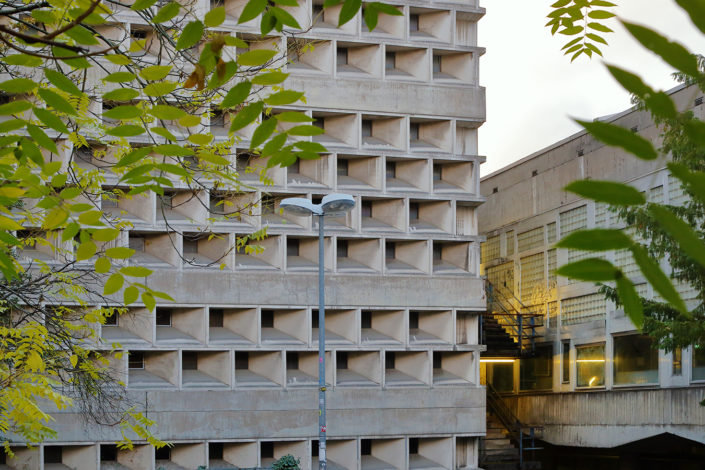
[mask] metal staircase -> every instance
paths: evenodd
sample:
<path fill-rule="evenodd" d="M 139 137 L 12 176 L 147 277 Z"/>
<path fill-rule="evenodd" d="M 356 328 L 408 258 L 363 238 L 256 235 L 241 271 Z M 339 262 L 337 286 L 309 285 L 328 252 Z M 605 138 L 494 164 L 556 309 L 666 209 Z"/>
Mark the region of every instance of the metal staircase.
<path fill-rule="evenodd" d="M 541 468 L 540 462 L 535 459 L 535 451 L 543 449 L 536 446 L 536 439 L 540 438 L 542 427 L 530 426 L 521 423 L 491 384 L 487 384 L 487 436 L 481 441 L 480 454 L 480 467 L 486 470 L 536 470 Z"/>
<path fill-rule="evenodd" d="M 482 344 L 487 345 L 487 351 L 483 353 L 483 357 L 521 357 L 533 355 L 537 336 L 536 329 L 543 325 L 543 315 L 532 311 L 527 307 L 508 289 L 497 289 L 493 284 L 486 280 L 485 285 L 487 300 L 487 310 L 481 318 L 481 324 Z"/>

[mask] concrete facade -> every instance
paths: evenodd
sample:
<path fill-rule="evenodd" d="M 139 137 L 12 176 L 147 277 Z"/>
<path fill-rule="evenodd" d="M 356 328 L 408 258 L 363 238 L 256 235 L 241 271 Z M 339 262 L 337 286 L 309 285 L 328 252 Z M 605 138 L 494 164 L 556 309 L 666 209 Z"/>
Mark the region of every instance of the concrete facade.
<path fill-rule="evenodd" d="M 483 178 L 480 186 L 487 201 L 479 210 L 481 231 L 488 237 L 482 249 L 482 268 L 489 281 L 515 304 L 542 315 L 536 358 L 506 363 L 486 363 L 482 365 L 483 378 L 501 389 L 520 420 L 526 424 L 544 426 L 543 440 L 555 446 L 594 448 L 610 448 L 668 433 L 705 444 L 702 428 L 705 411 L 698 404 L 705 396 L 701 359 L 691 347 L 672 353 L 652 349 L 648 338 L 641 336 L 623 312 L 597 292 L 595 284 L 558 278 L 552 272 L 557 266 L 593 255 L 573 250 L 554 249 L 554 243 L 572 231 L 583 228 L 624 227 L 624 223 L 603 204 L 585 200 L 561 190 L 570 181 L 586 178 L 615 180 L 629 183 L 647 195 L 649 201 L 680 205 L 685 197 L 678 181 L 669 175 L 665 167 L 667 158 L 646 163 L 616 148 L 605 146 L 582 131 Z M 632 109 L 601 119 L 634 131 L 658 144 L 659 132 L 647 113 Z M 627 251 L 608 252 L 604 255 L 634 280 L 640 295 L 653 298 L 654 294 Z M 670 92 L 679 109 L 691 109 L 701 120 L 705 114 L 702 104 L 702 92 L 695 87 L 678 87 Z M 692 308 L 699 302 L 696 292 L 684 285 L 677 285 L 681 295 Z"/>
<path fill-rule="evenodd" d="M 485 119 L 485 95 L 478 83 L 478 61 L 484 50 L 477 45 L 477 22 L 485 12 L 476 1 L 395 1 L 403 16 L 380 15 L 378 30 L 369 33 L 359 14 L 348 25 L 336 30 L 338 7 L 329 8 L 314 26 L 322 2 L 303 0 L 291 10 L 305 30 L 296 39 L 314 43 L 314 49 L 298 55 L 285 35 L 267 38 L 281 50 L 280 65 L 291 74 L 285 86 L 306 92 L 305 110 L 321 124 L 326 134 L 313 138 L 331 151 L 321 159 L 266 171 L 273 184 L 263 186 L 252 173 L 240 174 L 250 186 L 231 199 L 234 207 L 253 204 L 240 218 L 214 222 L 210 228 L 220 236 L 212 240 L 195 236 L 219 210 L 220 194 L 203 194 L 211 210 L 190 202 L 188 190 L 178 187 L 162 201 L 153 196 L 103 203 L 103 211 L 119 213 L 133 224 L 118 243 L 138 250 L 131 262 L 157 271 L 145 281 L 150 287 L 172 294 L 176 303 L 159 303 L 155 315 L 138 304 L 99 331 L 105 347 L 116 341 L 128 354 L 111 359 L 115 375 L 126 383 L 132 403 L 158 424 L 158 436 L 175 444 L 173 448 L 156 452 L 137 437 L 134 451 L 115 450 L 120 429 L 89 425 L 71 410 L 56 412 L 57 439 L 32 449 L 21 450 L 6 464 L 11 468 L 75 468 L 81 470 L 265 466 L 288 452 L 301 459 L 303 469 L 317 468 L 317 226 L 311 219 L 281 214 L 277 202 L 294 195 L 315 200 L 332 192 L 351 193 L 357 206 L 347 217 L 329 220 L 326 232 L 326 295 L 329 467 L 353 470 L 392 468 L 476 469 L 479 437 L 485 433 L 485 396 L 479 380 L 478 316 L 485 309 L 476 208 L 481 202 L 476 130 Z M 260 254 L 234 250 L 209 268 L 229 242 L 267 226 L 269 231 Z M 251 42 L 258 25 L 236 25 L 238 1 L 224 1 L 229 17 L 222 27 Z M 265 164 L 247 154 L 252 129 L 244 129 L 230 158 L 240 168 Z M 138 17 L 121 9 L 115 31 L 141 31 Z M 228 125 L 211 116 L 210 131 L 223 137 Z M 197 263 L 187 264 L 174 252 L 172 244 Z M 169 232 L 163 213 L 170 226 L 194 237 Z M 209 1 L 197 0 L 197 7 L 207 12 Z M 106 173 L 107 185 L 116 177 Z"/>

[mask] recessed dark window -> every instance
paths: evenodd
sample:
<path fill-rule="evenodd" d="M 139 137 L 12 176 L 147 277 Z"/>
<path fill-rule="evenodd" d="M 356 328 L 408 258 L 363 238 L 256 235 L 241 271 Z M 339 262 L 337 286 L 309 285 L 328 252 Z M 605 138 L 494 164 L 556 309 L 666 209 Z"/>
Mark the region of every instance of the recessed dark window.
<path fill-rule="evenodd" d="M 165 446 L 158 449 L 155 449 L 155 460 L 170 460 L 171 458 L 171 449 L 169 446 Z"/>
<path fill-rule="evenodd" d="M 339 158 L 337 162 L 337 175 L 340 176 L 348 176 L 349 172 L 349 162 L 347 159 L 343 159 Z"/>
<path fill-rule="evenodd" d="M 392 161 L 387 161 L 386 164 L 386 178 L 388 179 L 392 179 L 396 178 L 396 162 Z"/>
<path fill-rule="evenodd" d="M 272 196 L 268 195 L 264 195 L 266 196 L 262 196 L 260 203 L 262 215 L 274 214 L 275 210 L 276 203 L 276 199 Z"/>
<path fill-rule="evenodd" d="M 409 30 L 412 31 L 418 31 L 419 29 L 419 15 L 417 14 L 410 14 L 409 17 Z"/>
<path fill-rule="evenodd" d="M 494 187 L 492 191 L 493 195 L 495 193 L 498 193 L 498 187 Z"/>
<path fill-rule="evenodd" d="M 409 218 L 411 221 L 415 221 L 419 220 L 419 203 L 417 202 L 410 202 L 409 205 Z"/>
<path fill-rule="evenodd" d="M 703 104 L 703 97 L 699 97 L 695 99 L 695 106 L 699 106 Z"/>
<path fill-rule="evenodd" d="M 386 242 L 385 245 L 385 258 L 388 259 L 395 259 L 396 257 L 396 246 L 394 242 Z"/>
<path fill-rule="evenodd" d="M 409 453 L 410 455 L 414 455 L 418 454 L 419 448 L 419 439 L 417 438 L 409 438 Z"/>
<path fill-rule="evenodd" d="M 336 61 L 337 65 L 347 65 L 348 63 L 348 49 L 344 47 L 338 47 L 337 50 L 336 57 Z"/>
<path fill-rule="evenodd" d="M 107 317 L 106 317 L 105 321 L 104 326 L 117 326 L 118 324 L 118 315 L 120 315 L 116 312 L 113 312 L 111 316 Z"/>
<path fill-rule="evenodd" d="M 209 327 L 224 327 L 224 311 L 221 309 L 209 309 Z"/>
<path fill-rule="evenodd" d="M 245 352 L 237 352 L 235 355 L 235 370 L 247 370 L 249 367 L 249 353 Z"/>
<path fill-rule="evenodd" d="M 432 61 L 433 73 L 439 73 L 441 72 L 442 60 L 442 56 L 438 55 L 434 55 Z"/>
<path fill-rule="evenodd" d="M 362 137 L 371 137 L 372 135 L 372 120 L 367 119 L 363 119 L 361 122 L 361 129 Z"/>
<path fill-rule="evenodd" d="M 368 200 L 367 201 L 363 200 L 361 203 L 361 213 L 362 217 L 372 217 L 372 202 Z"/>
<path fill-rule="evenodd" d="M 134 234 L 129 234 L 129 240 L 128 244 L 129 248 L 134 250 L 138 252 L 145 252 L 145 240 L 144 236 Z"/>
<path fill-rule="evenodd" d="M 348 353 L 346 352 L 342 352 L 338 351 L 336 355 L 336 366 L 338 370 L 344 370 L 348 369 Z"/>
<path fill-rule="evenodd" d="M 385 54 L 385 69 L 388 70 L 394 70 L 396 67 L 396 52 L 392 51 L 387 51 Z"/>
<path fill-rule="evenodd" d="M 130 351 L 128 355 L 128 369 L 144 369 L 144 352 L 140 351 Z"/>
<path fill-rule="evenodd" d="M 210 120 L 210 127 L 225 127 L 225 116 L 223 111 L 219 109 L 212 109 L 212 114 Z"/>
<path fill-rule="evenodd" d="M 117 446 L 113 444 L 101 444 L 100 447 L 100 461 L 108 461 L 113 462 L 117 461 Z"/>
<path fill-rule="evenodd" d="M 432 255 L 434 260 L 441 260 L 442 258 L 442 245 L 438 243 L 434 242 L 433 247 L 433 251 Z"/>
<path fill-rule="evenodd" d="M 395 352 L 390 351 L 386 351 L 385 354 L 385 369 L 386 369 L 390 370 L 395 368 Z"/>
<path fill-rule="evenodd" d="M 287 238 L 287 256 L 292 257 L 298 257 L 299 255 L 299 251 L 300 243 L 299 239 Z"/>
<path fill-rule="evenodd" d="M 346 240 L 337 240 L 337 257 L 340 258 L 347 258 L 348 256 L 348 241 Z"/>
<path fill-rule="evenodd" d="M 434 164 L 433 167 L 433 180 L 436 181 L 440 181 L 442 178 L 442 165 L 438 164 Z"/>
<path fill-rule="evenodd" d="M 434 352 L 433 355 L 433 369 L 441 369 L 442 367 L 442 357 L 440 353 L 438 352 Z"/>
<path fill-rule="evenodd" d="M 44 464 L 62 464 L 62 446 L 44 446 Z"/>
<path fill-rule="evenodd" d="M 186 255 L 193 255 L 198 253 L 198 241 L 196 240 L 190 240 L 184 239 L 183 242 L 183 254 Z"/>
<path fill-rule="evenodd" d="M 172 311 L 168 309 L 162 308 L 156 308 L 156 326 L 171 326 L 172 324 L 171 319 L 172 321 Z"/>
<path fill-rule="evenodd" d="M 130 35 L 133 40 L 141 40 L 146 39 L 147 35 L 147 31 L 146 30 L 134 29 L 135 30 L 131 30 Z"/>
<path fill-rule="evenodd" d="M 417 311 L 410 311 L 409 314 L 409 328 L 412 329 L 418 329 L 419 327 L 419 312 Z"/>
<path fill-rule="evenodd" d="M 289 174 L 299 174 L 300 172 L 300 160 L 297 159 L 296 161 L 287 167 L 287 170 Z"/>
<path fill-rule="evenodd" d="M 372 443 L 370 439 L 361 439 L 361 455 L 371 455 L 371 451 Z"/>
<path fill-rule="evenodd" d="M 197 370 L 198 361 L 198 357 L 196 352 L 192 351 L 182 351 L 182 370 Z"/>
<path fill-rule="evenodd" d="M 289 370 L 297 370 L 299 367 L 299 357 L 298 352 L 294 352 L 288 351 L 286 354 L 286 369 Z"/>
<path fill-rule="evenodd" d="M 102 207 L 103 209 L 112 208 L 118 208 L 118 200 L 114 198 L 103 197 L 102 202 Z"/>
<path fill-rule="evenodd" d="M 264 328 L 273 328 L 274 326 L 274 312 L 273 310 L 263 309 L 261 312 L 261 327 Z"/>
<path fill-rule="evenodd" d="M 312 316 L 312 328 L 316 329 L 319 328 L 319 311 L 318 309 L 314 309 L 311 314 Z"/>
<path fill-rule="evenodd" d="M 419 124 L 417 123 L 410 123 L 409 133 L 411 141 L 415 141 L 419 140 Z"/>
<path fill-rule="evenodd" d="M 272 442 L 261 442 L 260 444 L 260 448 L 261 458 L 273 458 L 274 454 L 274 443 Z"/>
<path fill-rule="evenodd" d="M 208 444 L 209 458 L 211 460 L 223 460 L 223 450 L 224 448 L 223 443 L 218 442 L 212 443 L 214 442 Z"/>
<path fill-rule="evenodd" d="M 319 455 L 319 441 L 317 440 L 313 440 L 311 443 L 311 456 L 314 457 L 318 457 Z"/>
<path fill-rule="evenodd" d="M 366 329 L 372 328 L 372 312 L 368 310 L 362 310 L 361 313 L 361 328 Z"/>
<path fill-rule="evenodd" d="M 174 205 L 174 199 L 175 193 L 165 191 L 163 195 L 158 196 L 158 201 L 161 205 L 161 209 L 168 210 L 173 209 Z"/>
<path fill-rule="evenodd" d="M 538 170 L 533 170 L 532 173 L 532 177 L 534 177 L 538 175 Z"/>
<path fill-rule="evenodd" d="M 579 157 L 584 155 L 584 150 L 582 149 L 578 149 L 577 154 Z"/>

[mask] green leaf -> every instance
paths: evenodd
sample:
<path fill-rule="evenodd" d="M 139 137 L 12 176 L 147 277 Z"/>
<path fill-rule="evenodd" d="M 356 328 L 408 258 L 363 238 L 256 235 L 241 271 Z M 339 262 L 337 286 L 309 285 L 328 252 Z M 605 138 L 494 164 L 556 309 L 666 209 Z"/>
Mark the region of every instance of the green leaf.
<path fill-rule="evenodd" d="M 314 136 L 323 134 L 325 131 L 318 127 L 311 125 L 298 125 L 300 126 L 295 126 L 291 128 L 286 131 L 288 135 L 305 136 Z"/>
<path fill-rule="evenodd" d="M 102 257 L 95 260 L 94 267 L 96 272 L 102 274 L 109 272 L 112 267 L 112 263 L 111 262 L 108 258 Z"/>
<path fill-rule="evenodd" d="M 28 124 L 26 127 L 28 133 L 34 140 L 37 144 L 53 153 L 58 154 L 58 149 L 55 142 L 40 128 L 34 125 Z"/>
<path fill-rule="evenodd" d="M 120 158 L 120 159 L 114 167 L 118 168 L 130 165 L 140 160 L 150 154 L 152 147 L 141 147 L 134 150 Z"/>
<path fill-rule="evenodd" d="M 153 272 L 152 270 L 144 267 L 134 266 L 127 266 L 120 269 L 120 272 L 127 276 L 134 277 L 146 277 L 152 274 Z"/>
<path fill-rule="evenodd" d="M 285 143 L 287 138 L 287 134 L 279 134 L 271 139 L 270 141 L 265 144 L 260 154 L 264 157 L 272 155 L 280 149 Z"/>
<path fill-rule="evenodd" d="M 0 115 L 5 115 L 18 114 L 28 110 L 32 108 L 32 105 L 28 101 L 24 100 L 17 100 L 4 104 L 0 105 Z"/>
<path fill-rule="evenodd" d="M 303 97 L 304 93 L 292 90 L 285 90 L 280 92 L 273 94 L 265 98 L 264 102 L 271 106 L 275 106 L 286 105 L 291 104 L 299 100 Z"/>
<path fill-rule="evenodd" d="M 150 312 L 154 310 L 156 306 L 156 302 L 153 295 L 147 292 L 143 292 L 141 296 L 142 300 L 142 301 L 146 307 Z"/>
<path fill-rule="evenodd" d="M 100 224 L 100 220 L 102 216 L 101 212 L 97 210 L 93 210 L 95 211 L 90 211 L 82 213 L 78 218 L 78 222 L 84 225 L 96 225 Z"/>
<path fill-rule="evenodd" d="M 139 125 L 123 125 L 110 128 L 106 134 L 118 137 L 131 137 L 136 136 L 142 134 L 146 132 L 144 128 Z"/>
<path fill-rule="evenodd" d="M 148 112 L 152 115 L 159 119 L 170 120 L 174 120 L 179 119 L 189 114 L 182 109 L 174 106 L 160 104 L 162 105 L 154 105 Z"/>
<path fill-rule="evenodd" d="M 677 177 L 680 181 L 684 183 L 688 190 L 693 193 L 696 197 L 705 202 L 705 172 L 693 172 L 689 171 L 687 166 L 679 163 L 669 162 L 667 165 L 669 170 L 673 176 Z"/>
<path fill-rule="evenodd" d="M 565 28 L 559 31 L 558 30 L 559 34 L 561 34 L 569 36 L 579 34 L 585 29 L 581 26 L 573 26 L 571 27 Z"/>
<path fill-rule="evenodd" d="M 37 67 L 43 65 L 43 59 L 25 54 L 12 54 L 4 57 L 1 60 L 9 65 L 13 65 L 29 67 Z"/>
<path fill-rule="evenodd" d="M 146 9 L 154 5 L 157 1 L 158 0 L 136 0 L 134 4 L 130 7 L 133 11 L 137 11 Z"/>
<path fill-rule="evenodd" d="M 187 49 L 192 47 L 200 42 L 203 36 L 205 28 L 203 22 L 196 20 L 188 23 L 184 28 L 176 44 L 176 50 L 182 50 Z"/>
<path fill-rule="evenodd" d="M 588 28 L 598 31 L 608 33 L 614 32 L 612 29 L 600 23 L 596 22 L 590 22 L 587 24 Z"/>
<path fill-rule="evenodd" d="M 86 241 L 88 242 L 81 243 L 76 250 L 76 260 L 80 261 L 88 259 L 95 255 L 97 251 L 97 247 L 95 243 L 91 241 Z"/>
<path fill-rule="evenodd" d="M 58 94 L 48 89 L 44 88 L 39 88 L 38 91 L 39 96 L 44 100 L 46 104 L 57 110 L 69 115 L 77 116 L 78 114 L 76 110 L 68 101 Z"/>
<path fill-rule="evenodd" d="M 103 78 L 103 81 L 117 83 L 122 83 L 129 82 L 137 78 L 136 74 L 129 72 L 115 72 L 110 74 Z"/>
<path fill-rule="evenodd" d="M 131 257 L 135 252 L 135 250 L 130 248 L 124 247 L 114 247 L 106 249 L 105 254 L 109 257 L 113 259 L 127 259 Z"/>
<path fill-rule="evenodd" d="M 251 138 L 250 148 L 253 149 L 259 146 L 265 142 L 273 132 L 278 122 L 274 119 L 268 119 L 260 123 L 257 127 L 253 133 L 252 140 Z"/>
<path fill-rule="evenodd" d="M 276 50 L 266 49 L 257 49 L 245 52 L 238 56 L 237 61 L 239 65 L 246 66 L 260 66 L 264 64 L 273 58 L 276 54 Z"/>
<path fill-rule="evenodd" d="M 279 71 L 264 73 L 256 76 L 252 79 L 252 83 L 258 85 L 275 85 L 283 82 L 289 75 L 288 73 L 284 73 Z"/>
<path fill-rule="evenodd" d="M 114 273 L 109 277 L 104 286 L 103 295 L 110 295 L 115 293 L 121 289 L 124 283 L 124 278 L 122 274 L 118 273 Z"/>
<path fill-rule="evenodd" d="M 118 88 L 108 92 L 103 95 L 103 101 L 130 101 L 134 99 L 139 96 L 139 92 L 137 90 L 130 88 Z"/>
<path fill-rule="evenodd" d="M 76 43 L 84 45 L 96 45 L 100 44 L 99 42 L 89 30 L 84 27 L 80 25 L 77 25 L 64 32 L 67 36 L 74 40 Z"/>
<path fill-rule="evenodd" d="M 616 280 L 620 271 L 609 262 L 598 258 L 590 258 L 563 265 L 556 271 L 558 275 L 583 281 L 604 282 Z"/>
<path fill-rule="evenodd" d="M 226 166 L 231 163 L 225 158 L 221 156 L 211 152 L 207 152 L 203 151 L 198 153 L 197 156 L 199 159 L 219 166 Z"/>
<path fill-rule="evenodd" d="M 696 57 L 683 46 L 678 43 L 670 41 L 656 32 L 646 27 L 632 23 L 622 21 L 622 23 L 632 35 L 635 38 L 645 47 L 661 57 L 668 64 L 686 74 L 692 77 L 699 77 L 700 73 Z"/>
<path fill-rule="evenodd" d="M 153 148 L 153 152 L 159 154 L 167 156 L 187 156 L 194 155 L 194 151 L 187 147 L 183 147 L 177 144 L 161 144 L 163 145 L 158 145 Z"/>
<path fill-rule="evenodd" d="M 123 304 L 128 305 L 134 303 L 139 297 L 139 290 L 134 286 L 129 286 L 124 290 L 123 295 Z"/>
<path fill-rule="evenodd" d="M 598 42 L 604 44 L 608 44 L 606 40 L 600 36 L 596 34 L 592 33 L 587 33 L 585 36 L 590 39 L 596 42 Z"/>
<path fill-rule="evenodd" d="M 34 112 L 37 117 L 43 124 L 52 129 L 60 133 L 69 133 L 69 130 L 61 119 L 50 111 L 40 108 L 35 108 Z"/>
<path fill-rule="evenodd" d="M 230 89 L 219 106 L 223 109 L 234 107 L 242 103 L 249 95 L 251 89 L 252 83 L 248 81 L 244 81 L 237 84 Z"/>
<path fill-rule="evenodd" d="M 220 6 L 210 10 L 205 16 L 204 19 L 205 26 L 210 28 L 215 27 L 221 25 L 225 21 L 226 17 L 226 12 L 224 7 Z"/>
<path fill-rule="evenodd" d="M 283 9 L 278 7 L 271 7 L 270 11 L 275 17 L 282 25 L 289 26 L 293 28 L 300 29 L 301 27 L 298 22 L 290 13 Z"/>
<path fill-rule="evenodd" d="M 167 129 L 163 127 L 153 127 L 149 129 L 153 133 L 173 142 L 178 140 L 176 136 Z"/>
<path fill-rule="evenodd" d="M 661 205 L 651 204 L 648 209 L 652 216 L 663 229 L 677 242 L 680 249 L 705 268 L 705 244 L 693 229 L 690 224 L 680 218 L 667 208 Z"/>
<path fill-rule="evenodd" d="M 255 121 L 260 115 L 264 107 L 264 103 L 260 101 L 260 102 L 251 103 L 241 110 L 233 117 L 231 117 L 231 125 L 229 131 L 231 133 L 243 128 Z"/>
<path fill-rule="evenodd" d="M 177 83 L 170 81 L 165 81 L 163 82 L 157 82 L 149 84 L 145 86 L 143 91 L 147 96 L 156 97 L 160 97 L 168 94 L 175 90 L 178 85 Z"/>
<path fill-rule="evenodd" d="M 592 10 L 588 13 L 588 17 L 594 19 L 607 19 L 617 16 L 613 13 L 605 10 Z"/>
<path fill-rule="evenodd" d="M 57 88 L 67 93 L 71 94 L 75 96 L 83 96 L 83 92 L 78 88 L 76 84 L 65 75 L 55 70 L 49 68 L 45 68 L 44 73 L 47 79 Z"/>
<path fill-rule="evenodd" d="M 81 188 L 76 186 L 71 186 L 63 189 L 59 194 L 59 198 L 66 200 L 70 200 L 75 198 L 79 196 L 82 192 Z M 93 207 L 92 205 L 88 204 L 88 208 Z"/>
<path fill-rule="evenodd" d="M 684 314 L 690 316 L 683 301 L 671 282 L 661 269 L 657 262 L 650 258 L 645 248 L 635 244 L 630 248 L 635 261 L 645 278 L 660 295 L 675 308 Z"/>
<path fill-rule="evenodd" d="M 160 80 L 164 78 L 168 75 L 172 68 L 172 66 L 168 65 L 154 65 L 141 69 L 139 73 L 144 79 L 152 81 Z"/>
<path fill-rule="evenodd" d="M 26 121 L 19 119 L 14 118 L 0 121 L 0 134 L 5 134 L 21 128 L 25 127 Z"/>
<path fill-rule="evenodd" d="M 625 312 L 635 326 L 640 329 L 643 327 L 644 317 L 643 305 L 633 284 L 630 280 L 623 276 L 618 276 L 616 280 L 616 285 L 619 296 L 624 308 Z"/>
<path fill-rule="evenodd" d="M 255 18 L 262 13 L 265 9 L 267 5 L 267 0 L 249 0 L 245 6 L 238 20 L 238 24 L 242 24 Z"/>
<path fill-rule="evenodd" d="M 207 134 L 193 134 L 188 137 L 189 141 L 197 145 L 204 146 L 204 145 L 208 145 L 213 139 L 213 135 Z"/>
<path fill-rule="evenodd" d="M 322 153 L 327 152 L 327 149 L 321 144 L 317 142 L 299 141 L 294 143 L 294 145 L 302 150 L 307 152 L 311 152 Z"/>
<path fill-rule="evenodd" d="M 591 229 L 589 230 L 582 230 L 571 233 L 559 241 L 555 246 L 561 248 L 576 249 L 588 251 L 607 251 L 631 247 L 632 242 L 630 238 L 620 230 L 616 229 Z"/>
<path fill-rule="evenodd" d="M 98 229 L 93 231 L 91 235 L 92 239 L 97 241 L 104 242 L 108 242 L 113 240 L 117 238 L 120 234 L 120 230 L 113 228 L 105 228 L 103 229 Z"/>
<path fill-rule="evenodd" d="M 313 118 L 301 112 L 291 111 L 287 111 L 273 115 L 277 120 L 283 122 L 313 122 L 314 120 Z"/>
<path fill-rule="evenodd" d="M 619 147 L 636 156 L 644 160 L 654 160 L 658 158 L 658 154 L 651 142 L 628 129 L 608 123 L 596 121 L 592 122 L 576 120 L 576 122 L 585 128 L 592 136 L 609 145 Z"/>
<path fill-rule="evenodd" d="M 565 190 L 593 200 L 621 206 L 640 205 L 646 202 L 645 197 L 636 189 L 628 185 L 611 181 L 589 180 L 577 180 L 566 186 Z"/>
<path fill-rule="evenodd" d="M 676 0 L 676 3 L 687 12 L 691 20 L 695 25 L 701 32 L 705 33 L 705 0 Z"/>
<path fill-rule="evenodd" d="M 179 14 L 181 7 L 179 3 L 175 2 L 171 2 L 166 5 L 159 9 L 159 10 L 152 19 L 153 24 L 157 24 L 167 22 Z"/>
<path fill-rule="evenodd" d="M 132 61 L 128 56 L 121 54 L 107 54 L 109 55 L 104 55 L 103 57 L 112 63 L 118 65 L 129 65 Z"/>
<path fill-rule="evenodd" d="M 339 18 L 338 27 L 342 26 L 351 20 L 357 13 L 360 9 L 362 4 L 361 0 L 345 0 L 339 14 Z"/>
<path fill-rule="evenodd" d="M 0 83 L 0 90 L 4 91 L 8 93 L 16 94 L 27 93 L 35 89 L 39 85 L 32 80 L 25 78 L 15 78 Z"/>
<path fill-rule="evenodd" d="M 65 241 L 71 240 L 79 233 L 80 229 L 80 225 L 74 222 L 70 222 L 67 226 L 62 233 L 62 241 L 67 242 Z"/>
<path fill-rule="evenodd" d="M 135 119 L 142 116 L 143 110 L 136 106 L 130 105 L 121 105 L 107 110 L 103 112 L 103 116 L 110 119 L 115 119 L 124 120 Z"/>

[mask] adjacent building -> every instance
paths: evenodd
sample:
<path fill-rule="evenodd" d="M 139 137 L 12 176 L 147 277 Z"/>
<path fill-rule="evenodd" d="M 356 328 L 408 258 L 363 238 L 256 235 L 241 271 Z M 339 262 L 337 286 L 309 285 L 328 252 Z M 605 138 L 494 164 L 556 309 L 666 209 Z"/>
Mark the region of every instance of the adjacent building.
<path fill-rule="evenodd" d="M 571 181 L 585 178 L 615 180 L 629 183 L 644 193 L 650 201 L 679 205 L 685 197 L 678 181 L 665 170 L 666 158 L 646 162 L 599 142 L 582 131 L 483 178 L 480 188 L 487 201 L 480 209 L 479 225 L 488 238 L 482 249 L 482 269 L 496 293 L 523 312 L 538 315 L 535 346 L 525 359 L 482 363 L 483 379 L 505 394 L 505 399 L 523 424 L 543 426 L 544 468 L 683 468 L 700 468 L 705 447 L 705 410 L 698 404 L 705 396 L 705 357 L 699 349 L 687 348 L 669 353 L 652 348 L 651 339 L 640 334 L 621 309 L 605 299 L 594 284 L 555 277 L 556 267 L 594 254 L 553 248 L 554 243 L 571 232 L 586 228 L 624 228 L 624 222 L 604 204 L 586 200 L 561 189 Z M 659 131 L 646 112 L 631 109 L 600 119 L 632 130 L 658 144 Z M 605 254 L 607 258 L 634 280 L 641 296 L 656 297 L 626 249 Z M 702 92 L 696 87 L 677 87 L 669 93 L 680 109 L 691 109 L 702 120 L 704 113 Z M 676 286 L 691 308 L 700 303 L 699 293 L 685 285 Z"/>

